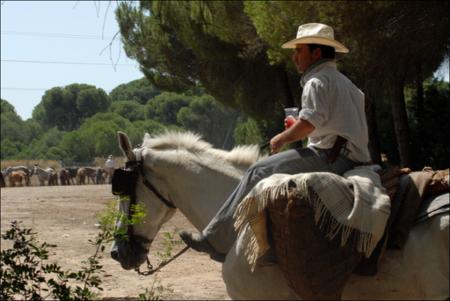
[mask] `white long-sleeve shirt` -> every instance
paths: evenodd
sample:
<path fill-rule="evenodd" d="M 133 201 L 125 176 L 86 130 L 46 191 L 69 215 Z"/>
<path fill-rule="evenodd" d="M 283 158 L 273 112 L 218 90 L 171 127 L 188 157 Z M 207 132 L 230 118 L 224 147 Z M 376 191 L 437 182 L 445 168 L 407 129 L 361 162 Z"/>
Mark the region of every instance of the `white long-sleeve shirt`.
<path fill-rule="evenodd" d="M 338 71 L 334 61 L 327 60 L 309 68 L 300 81 L 303 88 L 302 99 L 302 108 L 299 113 L 299 117 L 310 122 L 315 128 L 313 132 L 308 136 L 308 146 L 311 146 L 322 149 L 328 149 L 332 147 L 338 135 L 348 140 L 347 144 L 347 148 L 350 152 L 348 156 L 351 160 L 358 162 L 370 162 L 370 157 L 368 146 L 368 130 L 364 105 L 364 93 L 353 84 L 348 78 Z"/>

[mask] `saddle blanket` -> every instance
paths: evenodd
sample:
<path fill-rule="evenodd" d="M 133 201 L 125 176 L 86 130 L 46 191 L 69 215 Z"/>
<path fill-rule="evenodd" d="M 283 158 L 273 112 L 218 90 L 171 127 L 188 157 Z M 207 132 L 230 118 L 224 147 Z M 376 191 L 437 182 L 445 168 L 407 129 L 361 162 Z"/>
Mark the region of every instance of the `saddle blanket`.
<path fill-rule="evenodd" d="M 282 196 L 287 196 L 293 186 L 300 196 L 307 200 L 314 212 L 315 223 L 328 239 L 338 238 L 342 246 L 350 244 L 352 248 L 369 257 L 383 235 L 390 213 L 390 200 L 381 184 L 380 177 L 371 166 L 359 166 L 347 172 L 342 176 L 327 172 L 300 173 L 295 175 L 281 174 L 275 174 L 259 182 L 239 205 L 235 213 L 235 228 L 239 234 L 250 228 L 253 234 L 245 251 L 247 261 L 254 268 L 258 259 L 265 254 L 270 247 L 267 232 L 266 209 L 268 203 Z M 349 241 L 349 237 L 356 238 Z"/>

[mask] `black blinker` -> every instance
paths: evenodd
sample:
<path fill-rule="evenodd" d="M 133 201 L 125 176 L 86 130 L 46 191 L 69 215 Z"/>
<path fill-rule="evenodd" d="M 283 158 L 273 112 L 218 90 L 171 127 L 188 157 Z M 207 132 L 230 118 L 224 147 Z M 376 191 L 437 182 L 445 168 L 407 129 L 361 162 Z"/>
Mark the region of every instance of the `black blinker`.
<path fill-rule="evenodd" d="M 137 171 L 132 169 L 115 169 L 113 174 L 112 181 L 112 193 L 115 195 L 126 195 L 130 196 L 134 194 L 137 181 L 139 175 Z"/>

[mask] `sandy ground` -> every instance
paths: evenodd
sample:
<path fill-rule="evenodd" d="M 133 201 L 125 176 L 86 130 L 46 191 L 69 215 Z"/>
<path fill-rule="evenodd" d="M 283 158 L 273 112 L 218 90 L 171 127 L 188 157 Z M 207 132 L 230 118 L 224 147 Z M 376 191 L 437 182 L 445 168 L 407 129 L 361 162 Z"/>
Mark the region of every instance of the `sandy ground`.
<path fill-rule="evenodd" d="M 50 261 L 55 261 L 65 269 L 77 270 L 81 267 L 81 262 L 94 253 L 94 247 L 87 240 L 95 238 L 97 233 L 98 213 L 104 210 L 107 204 L 115 199 L 110 191 L 110 185 L 85 185 L 81 186 L 61 186 L 1 188 L 1 230 L 2 234 L 9 228 L 11 221 L 18 220 L 23 221 L 23 227 L 30 227 L 38 233 L 38 241 L 58 245 L 50 250 Z M 213 261 L 206 255 L 190 250 L 155 274 L 150 276 L 142 276 L 133 271 L 124 271 L 119 264 L 110 258 L 108 245 L 107 252 L 100 261 L 106 273 L 102 277 L 102 286 L 104 290 L 100 292 L 99 298 L 117 298 L 136 297 L 146 289 L 151 290 L 153 283 L 163 286 L 163 290 L 157 294 L 164 299 L 175 299 L 179 300 L 196 299 L 229 299 L 221 275 L 221 265 Z M 193 229 L 191 224 L 178 211 L 173 218 L 163 226 L 160 232 L 173 232 L 179 229 Z M 164 250 L 162 235 L 158 235 L 152 246 L 150 258 L 154 266 L 160 261 L 155 252 Z M 184 243 L 176 246 L 172 254 L 183 248 Z M 2 248 L 9 248 L 8 243 L 2 240 Z"/>

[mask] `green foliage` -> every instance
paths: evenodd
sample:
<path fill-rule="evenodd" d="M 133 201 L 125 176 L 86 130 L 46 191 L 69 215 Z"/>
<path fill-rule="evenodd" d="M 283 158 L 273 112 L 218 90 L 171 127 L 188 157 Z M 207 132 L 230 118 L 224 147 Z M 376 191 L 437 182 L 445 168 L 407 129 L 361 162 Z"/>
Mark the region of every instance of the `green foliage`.
<path fill-rule="evenodd" d="M 38 139 L 33 140 L 31 144 L 26 147 L 28 148 L 23 148 L 22 154 L 19 154 L 20 158 L 24 158 L 26 154 L 33 154 L 33 159 L 45 159 L 49 158 L 48 155 L 49 149 L 53 147 L 57 147 L 63 137 L 64 133 L 60 131 L 55 127 L 48 130 Z M 53 154 L 60 152 L 54 149 Z M 53 158 L 56 159 L 62 159 L 60 158 Z"/>
<path fill-rule="evenodd" d="M 154 278 L 150 289 L 145 288 L 145 292 L 139 294 L 138 299 L 138 300 L 142 301 L 159 300 L 164 300 L 164 299 L 168 294 L 173 293 L 173 289 L 169 287 L 164 287 L 161 283 L 159 279 L 155 276 L 155 278 Z"/>
<path fill-rule="evenodd" d="M 187 106 L 191 102 L 192 97 L 184 94 L 178 94 L 171 92 L 164 92 L 152 99 L 146 104 L 145 111 L 145 115 L 147 119 L 151 119 L 164 124 L 169 125 L 178 125 L 177 118 L 177 114 L 180 109 Z"/>
<path fill-rule="evenodd" d="M 121 101 L 135 101 L 143 105 L 147 103 L 148 101 L 161 93 L 157 88 L 153 87 L 150 83 L 145 77 L 141 79 L 135 80 L 125 84 L 120 85 L 113 89 L 109 94 L 112 102 Z"/>
<path fill-rule="evenodd" d="M 20 222 L 13 221 L 10 228 L 2 236 L 2 240 L 14 242 L 10 249 L 2 249 L 0 256 L 0 277 L 1 283 L 0 300 L 46 300 L 50 299 L 67 300 L 92 300 L 98 298 L 98 291 L 103 290 L 100 276 L 104 271 L 100 261 L 106 248 L 106 244 L 111 242 L 117 236 L 126 237 L 126 229 L 116 229 L 115 224 L 116 219 L 120 218 L 126 224 L 135 225 L 142 222 L 145 216 L 145 207 L 137 205 L 132 207 L 133 213 L 131 220 L 118 211 L 115 201 L 111 201 L 107 206 L 98 216 L 100 224 L 100 231 L 94 239 L 89 241 L 95 248 L 94 254 L 83 261 L 81 269 L 77 271 L 64 270 L 56 263 L 49 263 L 49 248 L 57 246 L 46 243 L 37 243 L 36 233 L 29 229 L 20 227 Z M 151 287 L 144 292 L 139 294 L 139 300 L 160 300 L 169 292 L 174 292 L 170 288 L 162 286 L 159 280 L 155 277 Z M 171 246 L 175 243 L 172 235 L 168 236 L 171 240 Z M 130 201 L 125 197 L 120 197 L 119 201 Z"/>
<path fill-rule="evenodd" d="M 5 113 L 9 112 L 16 113 L 15 110 L 14 106 L 10 104 L 7 100 L 1 99 L 0 102 L 0 109 L 1 113 Z"/>
<path fill-rule="evenodd" d="M 18 141 L 13 142 L 7 138 L 1 140 L 1 146 L 0 144 L 1 152 L 1 159 L 3 160 L 9 158 L 17 158 L 20 151 L 25 146 Z"/>
<path fill-rule="evenodd" d="M 85 120 L 85 121 L 79 129 L 64 134 L 58 146 L 67 153 L 67 159 L 70 161 L 76 161 L 81 162 L 86 161 L 86 158 L 104 157 L 107 154 L 119 155 L 120 151 L 117 145 L 116 134 L 118 130 L 129 132 L 131 137 L 135 140 L 137 139 L 137 131 L 130 121 L 114 113 L 97 113 L 97 114 Z"/>
<path fill-rule="evenodd" d="M 93 87 L 87 89 L 81 90 L 78 94 L 76 100 L 76 107 L 79 114 L 79 119 L 83 120 L 92 116 L 98 112 L 102 112 L 106 111 L 110 104 L 109 98 L 105 91 L 101 89 L 97 89 Z"/>
<path fill-rule="evenodd" d="M 205 95 L 200 97 L 193 97 L 189 105 L 180 109 L 177 114 L 177 121 L 186 129 L 200 134 L 207 141 L 219 148 L 230 148 L 234 143 L 232 135 L 232 131 L 235 126 L 238 115 L 237 112 L 217 102 L 212 96 Z"/>
<path fill-rule="evenodd" d="M 137 60 L 146 77 L 156 86 L 164 90 L 183 92 L 201 83 L 207 93 L 224 104 L 244 111 L 244 113 L 263 118 L 274 117 L 276 105 L 288 102 L 283 83 L 284 70 L 278 66 L 270 65 L 265 53 L 266 45 L 259 37 L 251 21 L 245 13 L 242 1 L 153 1 L 136 3 L 122 2 L 116 12 L 127 55 Z"/>
<path fill-rule="evenodd" d="M 1 268 L 0 272 L 1 284 L 0 298 L 3 300 L 16 300 L 16 298 L 22 299 L 43 300 L 50 298 L 54 298 L 62 300 L 91 300 L 97 295 L 92 289 L 103 290 L 100 286 L 101 281 L 97 273 L 102 272 L 102 267 L 98 261 L 100 248 L 104 250 L 102 238 L 98 238 L 95 242 L 97 245 L 96 253 L 83 263 L 81 270 L 75 272 L 62 270 L 58 264 L 54 263 L 47 263 L 49 256 L 48 247 L 56 247 L 45 242 L 40 245 L 36 240 L 35 233 L 30 229 L 22 229 L 17 221 L 13 221 L 9 229 L 2 235 L 2 239 L 14 241 L 13 248 L 2 250 L 0 256 Z"/>
<path fill-rule="evenodd" d="M 176 234 L 174 233 L 179 231 L 175 231 L 173 232 L 164 232 L 162 233 L 164 250 L 161 252 L 158 251 L 156 254 L 162 261 L 162 262 L 166 262 L 168 260 L 172 257 L 172 253 L 174 246 L 176 246 L 182 244 L 182 241 L 179 239 L 175 239 Z"/>
<path fill-rule="evenodd" d="M 7 139 L 21 141 L 25 141 L 27 137 L 25 132 L 23 132 L 23 122 L 18 115 L 13 112 L 6 112 L 1 114 L 0 118 L 1 126 L 1 139 Z"/>
<path fill-rule="evenodd" d="M 144 120 L 145 116 L 144 115 L 144 106 L 135 101 L 131 101 L 125 100 L 123 101 L 117 101 L 112 103 L 109 109 L 110 111 L 119 115 L 133 122 L 133 121 L 140 120 Z"/>
<path fill-rule="evenodd" d="M 132 206 L 133 214 L 130 219 L 119 212 L 115 202 L 111 201 L 107 206 L 98 216 L 100 223 L 100 231 L 94 239 L 89 241 L 95 248 L 94 254 L 83 261 L 81 269 L 77 271 L 63 270 L 58 264 L 53 262 L 49 263 L 49 253 L 48 248 L 57 246 L 46 243 L 38 243 L 35 232 L 31 229 L 21 228 L 20 222 L 13 221 L 10 228 L 2 235 L 2 239 L 13 243 L 11 248 L 2 250 L 0 254 L 0 275 L 1 283 L 0 300 L 46 300 L 50 299 L 67 300 L 92 300 L 98 298 L 98 291 L 102 291 L 100 274 L 104 272 L 100 260 L 104 253 L 106 244 L 111 242 L 116 237 L 121 236 L 126 238 L 126 228 L 115 228 L 115 222 L 119 217 L 126 224 L 135 225 L 142 222 L 145 216 L 145 209 L 142 205 Z M 172 290 L 160 284 L 159 280 L 155 277 L 151 287 L 138 295 L 140 300 L 159 300 Z M 170 246 L 174 245 L 173 233 L 169 238 L 171 239 Z M 118 201 L 130 201 L 125 197 L 120 197 Z"/>
<path fill-rule="evenodd" d="M 98 112 L 102 112 L 106 111 L 110 103 L 109 96 L 102 89 L 98 89 L 93 86 L 84 84 L 72 84 L 63 88 L 56 87 L 46 91 L 41 101 L 35 108 L 32 115 L 35 120 L 39 122 L 44 129 L 47 129 L 55 126 L 59 129 L 65 131 L 70 131 L 79 127 L 83 120 L 93 115 Z"/>
<path fill-rule="evenodd" d="M 149 119 L 145 119 L 147 120 L 139 120 L 134 122 L 133 124 L 140 134 L 140 137 L 144 137 L 142 136 L 146 133 L 148 133 L 153 135 L 158 134 L 164 132 L 167 128 L 166 126 L 159 122 Z"/>
<path fill-rule="evenodd" d="M 263 143 L 263 137 L 257 123 L 254 119 L 249 118 L 245 121 L 237 125 L 234 131 L 234 138 L 237 145 L 254 144 L 258 144 L 258 145 Z"/>

